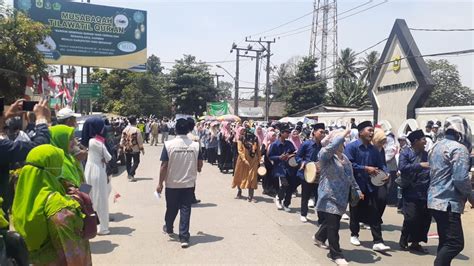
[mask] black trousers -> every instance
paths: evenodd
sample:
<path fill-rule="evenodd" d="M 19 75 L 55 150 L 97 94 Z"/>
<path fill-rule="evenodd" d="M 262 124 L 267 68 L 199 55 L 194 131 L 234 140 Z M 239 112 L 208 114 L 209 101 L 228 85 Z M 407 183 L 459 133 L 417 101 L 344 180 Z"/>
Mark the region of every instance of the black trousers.
<path fill-rule="evenodd" d="M 451 265 L 451 261 L 463 250 L 464 246 L 464 241 L 462 225 L 461 220 L 461 214 L 452 212 L 450 206 L 446 212 L 443 211 L 431 210 L 432 215 L 436 221 L 439 238 L 439 242 L 437 251 L 437 255 L 434 264 L 436 266 L 447 266 Z"/>
<path fill-rule="evenodd" d="M 301 201 L 301 216 L 307 216 L 308 210 L 308 202 L 311 197 L 314 196 L 314 192 L 315 190 L 317 191 L 318 184 L 316 183 L 309 183 L 303 180 L 301 183 L 302 188 Z M 317 194 L 316 196 L 316 201 L 317 199 Z"/>
<path fill-rule="evenodd" d="M 333 260 L 341 258 L 344 258 L 341 251 L 339 243 L 339 233 L 341 216 L 339 215 L 319 211 L 318 214 L 321 217 L 322 223 L 319 228 L 315 235 L 316 239 L 324 243 L 327 238 L 329 245 L 330 255 Z"/>
<path fill-rule="evenodd" d="M 283 201 L 283 205 L 287 207 L 291 204 L 292 194 L 295 188 L 294 184 L 290 183 L 290 181 L 288 177 L 278 177 L 280 184 L 278 192 L 278 200 Z"/>
<path fill-rule="evenodd" d="M 359 201 L 358 206 L 350 206 L 350 224 L 351 236 L 355 236 L 359 237 L 360 227 L 359 222 L 363 222 L 369 224 L 373 238 L 374 244 L 383 243 L 382 233 L 381 226 L 382 222 L 381 217 L 381 213 L 383 213 L 379 208 L 377 199 L 375 195 L 366 195 L 366 199 Z M 382 208 L 385 209 L 385 207 Z"/>
<path fill-rule="evenodd" d="M 412 242 L 416 243 L 421 242 L 427 242 L 427 235 L 430 227 L 431 221 L 431 214 L 428 209 L 426 200 L 403 200 L 403 208 L 404 220 L 402 229 L 401 234 L 401 239 L 405 240 L 408 242 Z"/>
<path fill-rule="evenodd" d="M 165 219 L 166 229 L 168 233 L 173 233 L 173 225 L 177 215 L 180 211 L 179 233 L 179 237 L 181 241 L 189 241 L 190 235 L 189 231 L 190 223 L 191 211 L 191 207 L 194 195 L 194 188 L 166 188 L 165 192 L 166 204 L 166 208 Z"/>
<path fill-rule="evenodd" d="M 136 169 L 137 169 L 140 162 L 140 154 L 139 152 L 137 153 L 127 153 L 125 154 L 126 160 L 126 167 L 128 175 L 131 175 L 133 178 L 135 175 Z M 133 164 L 132 162 L 133 160 Z"/>

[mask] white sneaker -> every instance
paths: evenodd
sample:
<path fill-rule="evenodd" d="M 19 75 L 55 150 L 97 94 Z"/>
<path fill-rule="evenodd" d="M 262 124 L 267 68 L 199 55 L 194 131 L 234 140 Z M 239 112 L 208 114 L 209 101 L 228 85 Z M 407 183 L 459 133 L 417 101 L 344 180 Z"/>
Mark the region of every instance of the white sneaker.
<path fill-rule="evenodd" d="M 342 216 L 342 220 L 349 220 L 350 218 L 345 212 Z"/>
<path fill-rule="evenodd" d="M 300 221 L 305 223 L 306 222 L 308 221 L 307 217 L 303 216 L 300 216 Z"/>
<path fill-rule="evenodd" d="M 386 251 L 390 250 L 390 247 L 385 245 L 384 243 L 378 243 L 373 245 L 373 250 L 376 251 Z"/>
<path fill-rule="evenodd" d="M 308 207 L 313 208 L 315 206 L 315 202 L 312 198 L 310 199 L 309 199 L 308 203 Z"/>
<path fill-rule="evenodd" d="M 316 239 L 314 235 L 313 234 L 312 239 L 314 242 L 314 244 L 320 248 L 324 249 L 328 249 L 328 246 L 324 243 Z"/>
<path fill-rule="evenodd" d="M 351 236 L 350 240 L 351 244 L 356 246 L 360 246 L 361 244 L 357 236 Z"/>
<path fill-rule="evenodd" d="M 278 210 L 284 209 L 283 208 L 283 206 L 282 206 L 280 201 L 277 196 L 274 201 L 276 205 Z"/>
<path fill-rule="evenodd" d="M 333 261 L 338 265 L 349 265 L 349 264 L 345 259 L 341 258 L 337 259 Z"/>
<path fill-rule="evenodd" d="M 283 206 L 284 211 L 287 212 L 291 212 L 291 209 L 289 207 L 285 206 Z"/>

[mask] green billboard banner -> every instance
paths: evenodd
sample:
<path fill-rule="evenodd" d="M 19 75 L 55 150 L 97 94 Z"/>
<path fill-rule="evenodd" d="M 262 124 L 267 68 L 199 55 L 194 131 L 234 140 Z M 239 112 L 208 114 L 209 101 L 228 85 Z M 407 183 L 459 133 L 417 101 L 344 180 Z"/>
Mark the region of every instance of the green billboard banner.
<path fill-rule="evenodd" d="M 79 98 L 81 99 L 85 99 L 98 98 L 102 96 L 102 90 L 100 84 L 79 84 L 78 93 Z"/>
<path fill-rule="evenodd" d="M 43 53 L 48 64 L 56 64 L 86 66 L 93 66 L 109 68 L 127 69 L 145 63 L 147 56 L 146 46 L 147 42 L 146 21 L 147 15 L 146 11 L 97 5 L 63 0 L 14 0 L 14 7 L 24 12 L 32 19 L 47 25 L 51 27 L 51 35 L 44 40 L 44 44 L 38 44 L 38 49 Z"/>
<path fill-rule="evenodd" d="M 208 109 L 207 114 L 211 116 L 220 116 L 225 115 L 230 113 L 229 110 L 229 106 L 227 102 L 213 102 L 208 104 Z"/>

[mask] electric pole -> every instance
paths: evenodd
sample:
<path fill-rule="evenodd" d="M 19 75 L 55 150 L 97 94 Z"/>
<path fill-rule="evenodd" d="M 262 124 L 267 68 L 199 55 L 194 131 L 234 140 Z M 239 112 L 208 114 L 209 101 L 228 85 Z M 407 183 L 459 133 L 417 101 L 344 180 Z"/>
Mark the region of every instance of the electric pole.
<path fill-rule="evenodd" d="M 216 77 L 216 87 L 218 91 L 220 90 L 219 79 L 219 77 L 224 77 L 224 75 L 220 75 L 216 73 L 212 76 Z M 220 101 L 221 99 L 219 98 L 218 100 Z M 221 93 L 220 91 L 219 93 Z"/>
<path fill-rule="evenodd" d="M 260 53 L 262 52 L 257 51 L 256 54 L 256 65 L 255 78 L 255 82 L 254 99 L 254 107 L 258 107 L 259 99 L 258 93 L 259 91 L 259 69 Z"/>
<path fill-rule="evenodd" d="M 233 43 L 231 51 L 232 54 L 233 50 L 237 50 L 236 54 L 236 67 L 235 84 L 234 107 L 234 114 L 238 116 L 239 96 L 239 58 L 241 57 L 245 57 L 250 58 L 253 60 L 255 58 L 257 59 L 257 63 L 256 76 L 256 82 L 254 90 L 255 90 L 256 100 L 254 100 L 254 106 L 258 106 L 258 74 L 259 62 L 258 62 L 260 57 L 259 53 L 263 52 L 265 50 L 263 49 L 257 50 L 252 48 L 250 45 L 245 48 L 241 48 L 237 47 L 237 44 Z M 254 56 L 247 55 L 249 51 L 258 53 L 256 54 L 258 55 Z M 245 51 L 245 54 L 243 55 L 240 54 L 240 51 Z"/>
<path fill-rule="evenodd" d="M 258 40 L 250 40 L 246 38 L 246 42 L 254 42 L 259 43 L 262 47 L 264 51 L 266 51 L 266 78 L 265 99 L 265 120 L 268 121 L 269 119 L 270 96 L 270 66 L 271 48 L 271 44 L 276 42 L 274 38 L 272 41 L 262 41 L 261 38 Z M 261 43 L 266 43 L 266 48 L 265 46 Z"/>

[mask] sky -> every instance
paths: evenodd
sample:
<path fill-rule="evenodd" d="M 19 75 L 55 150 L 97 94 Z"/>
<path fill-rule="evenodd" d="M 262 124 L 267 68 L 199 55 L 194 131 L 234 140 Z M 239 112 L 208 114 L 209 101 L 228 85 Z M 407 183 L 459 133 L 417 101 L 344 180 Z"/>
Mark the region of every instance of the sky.
<path fill-rule="evenodd" d="M 210 0 L 206 1 L 198 0 L 183 1 L 179 0 L 91 0 L 91 4 L 95 4 L 147 10 L 147 44 L 148 55 L 155 54 L 164 62 L 173 62 L 186 54 L 194 55 L 199 60 L 207 62 L 222 61 L 233 61 L 219 64 L 234 75 L 235 71 L 235 53 L 229 53 L 233 42 L 246 47 L 245 36 L 267 30 L 299 17 L 311 11 L 313 7 L 313 0 L 272 1 L 268 0 Z M 443 29 L 466 28 L 474 28 L 474 1 L 438 0 L 425 1 L 421 0 L 390 0 L 374 8 L 340 21 L 338 27 L 339 50 L 348 47 L 358 52 L 388 37 L 394 22 L 398 18 L 405 19 L 410 28 L 439 28 Z M 474 49 L 474 31 L 462 32 L 429 32 L 411 31 L 421 53 L 428 54 L 469 49 Z M 278 39 L 272 47 L 271 65 L 279 65 L 296 56 L 307 56 L 309 51 L 310 30 L 302 33 Z M 469 55 L 431 58 L 436 59 L 444 58 L 457 65 L 463 85 L 474 88 L 474 53 Z M 255 61 L 241 61 L 241 86 L 253 86 L 255 66 Z M 311 24 L 312 16 L 307 16 L 302 19 L 262 35 L 276 34 Z M 367 1 L 338 1 L 338 13 L 346 11 Z M 221 80 L 233 82 L 233 78 L 213 64 L 210 71 L 225 75 Z M 382 53 L 385 42 L 372 49 Z M 385 1 L 383 0 L 373 0 L 366 8 Z M 265 82 L 265 72 L 261 71 L 260 82 Z M 173 64 L 163 63 L 164 69 L 170 69 Z M 361 8 L 345 14 L 357 13 Z M 251 36 L 255 38 L 264 36 Z"/>

